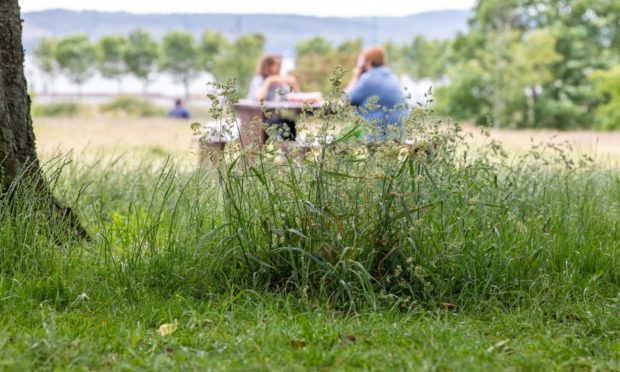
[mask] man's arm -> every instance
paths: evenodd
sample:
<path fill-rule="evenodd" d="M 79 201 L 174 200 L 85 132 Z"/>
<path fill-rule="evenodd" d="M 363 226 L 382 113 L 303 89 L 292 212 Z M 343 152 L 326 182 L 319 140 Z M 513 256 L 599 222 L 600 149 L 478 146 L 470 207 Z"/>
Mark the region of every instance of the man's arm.
<path fill-rule="evenodd" d="M 353 89 L 357 84 L 361 75 L 361 71 L 362 71 L 360 66 L 356 66 L 353 70 L 352 78 L 345 89 L 345 92 L 349 92 L 353 90 Z"/>
<path fill-rule="evenodd" d="M 354 79 L 355 81 L 352 80 L 353 83 L 350 88 L 348 86 L 346 91 L 349 95 L 350 103 L 355 106 L 359 106 L 363 104 L 364 100 L 367 98 L 366 79 L 361 78 L 357 77 L 359 78 Z"/>

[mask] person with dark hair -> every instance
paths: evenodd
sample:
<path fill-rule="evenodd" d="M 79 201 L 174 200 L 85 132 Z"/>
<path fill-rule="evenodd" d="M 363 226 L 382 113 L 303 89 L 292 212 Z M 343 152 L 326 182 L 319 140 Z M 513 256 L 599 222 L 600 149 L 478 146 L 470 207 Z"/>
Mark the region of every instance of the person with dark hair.
<path fill-rule="evenodd" d="M 299 91 L 299 86 L 295 77 L 291 76 L 284 76 L 280 74 L 282 62 L 282 57 L 277 54 L 271 54 L 263 57 L 259 64 L 258 73 L 252 80 L 249 88 L 248 99 L 256 101 L 278 101 L 283 100 L 283 95 L 288 92 L 295 91 Z M 275 127 L 279 137 L 285 140 L 295 140 L 296 134 L 295 121 L 287 118 L 283 118 L 273 114 L 267 121 L 267 125 L 272 128 Z"/>
<path fill-rule="evenodd" d="M 278 54 L 267 54 L 260 61 L 257 74 L 251 81 L 248 95 L 248 99 L 259 101 L 263 100 L 268 101 L 274 101 L 278 100 L 278 89 L 286 92 L 291 90 L 296 91 L 300 90 L 296 79 L 292 76 L 286 76 L 280 75 L 282 62 L 282 57 Z"/>
<path fill-rule="evenodd" d="M 175 106 L 168 112 L 168 116 L 171 118 L 187 119 L 191 118 L 191 114 L 190 110 L 185 107 L 182 99 L 176 99 L 175 102 Z"/>
<path fill-rule="evenodd" d="M 377 129 L 376 133 L 366 136 L 369 141 L 381 141 L 389 139 L 401 140 L 403 120 L 408 116 L 409 111 L 407 106 L 403 89 L 396 75 L 386 65 L 386 52 L 382 46 L 368 48 L 363 52 L 358 61 L 358 65 L 354 69 L 352 79 L 345 90 L 348 94 L 351 104 L 359 107 L 358 111 L 364 119 L 376 125 Z"/>

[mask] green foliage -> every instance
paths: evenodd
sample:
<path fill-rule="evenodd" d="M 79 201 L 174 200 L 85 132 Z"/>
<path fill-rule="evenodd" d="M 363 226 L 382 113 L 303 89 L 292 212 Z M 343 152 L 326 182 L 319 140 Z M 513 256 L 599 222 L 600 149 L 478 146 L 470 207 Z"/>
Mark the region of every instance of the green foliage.
<path fill-rule="evenodd" d="M 55 55 L 60 69 L 66 74 L 70 81 L 79 87 L 89 78 L 94 74 L 94 70 L 96 63 L 96 52 L 94 47 L 90 44 L 86 35 L 73 35 L 62 39 L 58 42 Z"/>
<path fill-rule="evenodd" d="M 454 42 L 453 63 L 463 65 L 450 70 L 458 75 L 473 60 L 477 60 L 489 75 L 480 77 L 485 89 L 473 85 L 470 90 L 486 94 L 484 107 L 470 117 L 480 122 L 482 117 L 490 115 L 496 126 L 525 127 L 551 127 L 565 129 L 591 127 L 594 123 L 594 113 L 602 102 L 587 74 L 594 70 L 607 70 L 620 56 L 614 47 L 620 40 L 619 3 L 605 0 L 575 1 L 559 0 L 480 0 L 477 5 L 475 17 L 471 21 L 472 27 L 468 34 L 458 36 Z M 451 106 L 453 114 L 459 104 L 455 102 L 445 102 L 440 105 L 444 108 Z M 456 116 L 465 117 L 473 113 L 467 109 Z M 455 85 L 453 89 L 468 89 L 462 85 Z M 460 81 L 458 76 L 451 76 L 451 80 Z M 456 93 L 455 96 L 463 96 L 469 93 Z"/>
<path fill-rule="evenodd" d="M 449 117 L 457 120 L 468 120 L 475 118 L 476 122 L 481 125 L 487 125 L 491 120 L 491 106 L 489 89 L 485 80 L 485 74 L 483 68 L 477 60 L 471 60 L 466 63 L 456 65 L 448 69 L 448 74 L 451 80 L 450 85 L 440 87 L 435 90 L 435 110 L 441 115 Z"/>
<path fill-rule="evenodd" d="M 563 56 L 563 60 L 553 66 L 554 80 L 546 85 L 541 98 L 540 115 L 545 126 L 552 125 L 564 129 L 590 127 L 594 124 L 594 111 L 600 103 L 588 78 L 589 72 L 593 70 L 608 69 L 618 57 L 617 51 L 610 47 L 619 41 L 620 27 L 618 12 L 620 5 L 616 1 L 594 0 L 574 3 L 563 0 L 553 0 L 548 7 L 526 15 L 524 21 L 541 23 L 542 26 L 548 26 L 557 39 L 557 51 Z"/>
<path fill-rule="evenodd" d="M 388 61 L 394 61 L 393 65 L 398 72 L 409 75 L 414 78 L 423 78 L 440 79 L 445 73 L 449 61 L 451 49 L 451 41 L 447 40 L 442 41 L 434 40 L 427 40 L 424 36 L 420 35 L 415 37 L 412 43 L 398 47 L 388 42 Z"/>
<path fill-rule="evenodd" d="M 388 41 L 383 44 L 383 46 L 386 52 L 387 61 L 394 70 L 401 74 L 405 67 L 403 61 L 403 49 L 401 46 L 394 44 L 392 41 Z"/>
<path fill-rule="evenodd" d="M 599 106 L 596 110 L 596 118 L 599 125 L 599 129 L 608 130 L 620 130 L 620 65 L 617 65 L 610 70 L 606 71 L 595 71 L 590 77 L 594 84 L 597 93 L 605 97 L 606 103 Z"/>
<path fill-rule="evenodd" d="M 185 98 L 189 98 L 189 85 L 197 76 L 199 72 L 199 51 L 196 46 L 192 33 L 172 31 L 164 37 L 161 48 L 161 63 L 160 70 L 169 72 L 175 79 L 182 81 L 185 91 Z"/>
<path fill-rule="evenodd" d="M 359 55 L 362 49 L 363 45 L 363 40 L 359 38 L 357 39 L 346 40 L 341 43 L 341 44 L 337 46 L 336 51 L 340 53 L 351 55 L 351 54 L 358 55 Z"/>
<path fill-rule="evenodd" d="M 104 78 L 119 79 L 127 72 L 127 67 L 125 61 L 125 55 L 127 52 L 127 48 L 128 40 L 123 36 L 117 35 L 103 37 L 96 44 L 98 68 Z"/>
<path fill-rule="evenodd" d="M 224 82 L 234 78 L 239 92 L 247 92 L 252 76 L 256 73 L 256 67 L 257 63 L 263 54 L 265 41 L 265 36 L 259 33 L 254 33 L 241 36 L 232 43 L 225 47 L 219 59 L 219 64 L 216 60 L 215 66 L 212 72 L 218 82 Z"/>
<path fill-rule="evenodd" d="M 34 49 L 33 53 L 41 70 L 47 74 L 53 74 L 57 69 L 56 53 L 56 49 L 58 41 L 55 39 L 45 37 L 40 39 L 38 46 Z"/>
<path fill-rule="evenodd" d="M 487 31 L 485 47 L 477 50 L 471 59 L 456 65 L 450 71 L 451 85 L 439 88 L 437 99 L 439 112 L 461 120 L 472 119 L 481 124 L 491 122 L 497 127 L 536 127 L 540 121 L 537 116 L 542 88 L 553 80 L 552 66 L 562 60 L 562 56 L 555 51 L 556 39 L 549 31 L 540 29 L 529 32 L 523 35 L 515 29 L 506 29 L 500 33 L 493 31 Z"/>
<path fill-rule="evenodd" d="M 199 47 L 199 63 L 202 69 L 206 71 L 213 72 L 215 69 L 216 64 L 218 64 L 220 55 L 223 54 L 226 48 L 230 48 L 230 44 L 220 33 L 212 31 L 204 31 Z"/>
<path fill-rule="evenodd" d="M 139 79 L 143 81 L 145 93 L 153 74 L 156 71 L 159 60 L 158 45 L 147 32 L 140 30 L 136 30 L 129 34 L 127 50 L 124 55 L 125 61 L 128 71 Z"/>
<path fill-rule="evenodd" d="M 350 69 L 355 65 L 362 48 L 362 39 L 351 40 L 347 40 L 334 49 L 324 38 L 313 38 L 301 42 L 297 47 L 297 52 L 296 65 L 294 74 L 297 78 L 302 90 L 311 91 L 319 91 L 326 95 L 332 90 L 332 83 L 330 79 L 332 72 L 336 66 L 340 66 Z"/>
<path fill-rule="evenodd" d="M 133 96 L 122 95 L 115 97 L 112 101 L 101 106 L 100 112 L 107 113 L 125 115 L 135 117 L 162 117 L 166 116 L 166 110 L 151 103 L 150 101 L 138 98 Z"/>
<path fill-rule="evenodd" d="M 75 102 L 51 102 L 53 103 L 42 104 L 36 103 L 32 105 L 31 109 L 31 113 L 33 117 L 74 117 L 82 112 L 81 108 L 79 104 Z"/>
<path fill-rule="evenodd" d="M 324 38 L 319 36 L 302 41 L 296 46 L 296 54 L 298 58 L 307 55 L 317 55 L 326 56 L 333 52 L 332 46 L 329 41 Z"/>
<path fill-rule="evenodd" d="M 59 69 L 56 57 L 56 50 L 58 41 L 55 39 L 45 37 L 40 39 L 38 46 L 34 49 L 33 53 L 36 63 L 45 75 L 47 80 L 44 87 L 45 92 L 49 89 L 48 84 L 52 84 L 55 76 Z"/>
<path fill-rule="evenodd" d="M 554 77 L 551 68 L 554 64 L 562 62 L 563 56 L 556 52 L 557 40 L 555 36 L 548 30 L 542 29 L 537 29 L 525 34 L 523 42 L 515 46 L 513 60 L 518 64 L 514 67 L 521 71 L 520 79 L 526 88 L 530 88 L 547 84 L 552 81 Z"/>

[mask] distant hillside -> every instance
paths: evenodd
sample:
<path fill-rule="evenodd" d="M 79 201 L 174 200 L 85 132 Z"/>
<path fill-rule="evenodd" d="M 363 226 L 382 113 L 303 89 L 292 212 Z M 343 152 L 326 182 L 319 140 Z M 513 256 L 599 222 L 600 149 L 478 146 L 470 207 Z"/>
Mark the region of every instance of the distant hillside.
<path fill-rule="evenodd" d="M 27 51 L 36 45 L 38 39 L 43 36 L 61 36 L 78 32 L 87 33 L 93 40 L 107 34 L 118 33 L 126 34 L 138 28 L 146 29 L 159 39 L 169 30 L 187 30 L 198 36 L 206 29 L 217 30 L 231 39 L 242 33 L 261 32 L 267 36 L 267 50 L 292 54 L 295 46 L 300 40 L 317 35 L 322 35 L 334 43 L 353 38 L 362 38 L 366 44 L 380 43 L 389 40 L 398 43 L 408 42 L 415 36 L 420 34 L 430 38 L 448 38 L 454 36 L 457 32 L 466 30 L 470 12 L 457 10 L 429 12 L 400 17 L 368 17 L 346 18 L 267 14 L 245 14 L 241 15 L 225 14 L 136 14 L 121 12 L 110 12 L 54 10 L 24 13 L 24 44 Z"/>

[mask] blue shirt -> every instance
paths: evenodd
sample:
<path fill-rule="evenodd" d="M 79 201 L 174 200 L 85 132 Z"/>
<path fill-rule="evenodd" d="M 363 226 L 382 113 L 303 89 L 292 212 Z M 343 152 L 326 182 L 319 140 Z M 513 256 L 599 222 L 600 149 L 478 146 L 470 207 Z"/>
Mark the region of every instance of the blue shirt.
<path fill-rule="evenodd" d="M 178 118 L 189 119 L 191 116 L 191 112 L 186 108 L 182 106 L 176 106 L 168 112 L 168 116 L 172 118 Z"/>
<path fill-rule="evenodd" d="M 365 120 L 375 123 L 378 127 L 380 132 L 378 137 L 369 137 L 369 139 L 385 139 L 390 126 L 397 127 L 402 127 L 403 120 L 406 119 L 409 112 L 406 103 L 403 90 L 397 77 L 387 66 L 379 66 L 368 71 L 361 75 L 356 85 L 348 92 L 351 104 L 360 107 L 358 111 Z M 372 110 L 366 108 L 371 97 L 377 97 L 377 106 Z"/>

